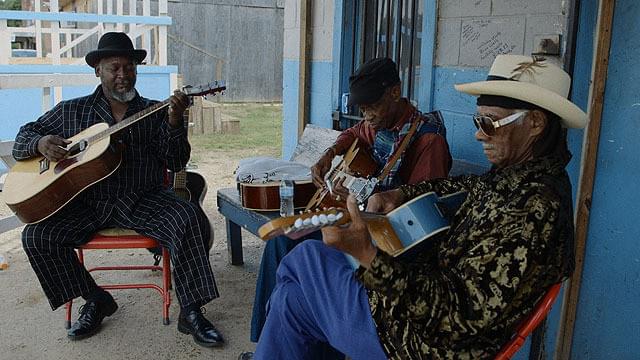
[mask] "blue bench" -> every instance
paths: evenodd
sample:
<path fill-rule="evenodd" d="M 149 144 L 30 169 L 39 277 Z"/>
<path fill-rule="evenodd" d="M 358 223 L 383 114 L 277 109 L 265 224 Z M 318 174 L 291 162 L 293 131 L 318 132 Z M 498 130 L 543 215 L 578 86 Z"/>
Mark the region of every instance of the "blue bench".
<path fill-rule="evenodd" d="M 217 198 L 218 210 L 225 218 L 225 222 L 227 234 L 227 247 L 229 254 L 229 260 L 232 265 L 243 265 L 243 254 L 241 228 L 244 228 L 253 234 L 257 236 L 258 230 L 262 225 L 279 216 L 278 211 L 266 212 L 258 212 L 246 209 L 241 206 L 237 188 L 224 188 L 217 191 Z M 462 174 L 481 174 L 487 171 L 486 167 L 462 160 L 454 159 L 450 173 L 451 177 Z"/>

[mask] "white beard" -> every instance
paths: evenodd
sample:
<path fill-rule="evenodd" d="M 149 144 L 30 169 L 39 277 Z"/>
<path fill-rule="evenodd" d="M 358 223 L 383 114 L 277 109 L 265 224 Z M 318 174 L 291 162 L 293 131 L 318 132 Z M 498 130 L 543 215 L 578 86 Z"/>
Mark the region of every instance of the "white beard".
<path fill-rule="evenodd" d="M 115 92 L 116 91 L 110 92 L 111 99 L 112 98 L 122 103 L 127 103 L 132 100 L 135 96 L 136 94 L 134 89 L 132 87 L 132 89 L 123 93 Z"/>

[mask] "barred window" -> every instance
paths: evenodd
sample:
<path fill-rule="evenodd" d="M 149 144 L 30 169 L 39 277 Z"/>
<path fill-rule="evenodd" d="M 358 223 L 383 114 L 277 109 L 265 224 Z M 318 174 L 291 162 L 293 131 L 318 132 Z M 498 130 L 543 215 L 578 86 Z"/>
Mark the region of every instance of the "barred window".
<path fill-rule="evenodd" d="M 398 66 L 399 73 L 402 84 L 402 96 L 417 101 L 416 97 L 420 76 L 420 63 L 423 14 L 423 1 L 417 0 L 346 0 L 344 12 L 341 85 L 342 93 L 348 92 L 348 77 L 365 61 L 378 57 L 388 57 L 394 60 Z M 346 109 L 342 106 L 339 110 L 340 120 L 334 124 L 334 128 L 343 129 L 351 126 L 360 119 L 359 109 L 353 107 Z M 338 102 L 342 105 L 342 99 Z"/>

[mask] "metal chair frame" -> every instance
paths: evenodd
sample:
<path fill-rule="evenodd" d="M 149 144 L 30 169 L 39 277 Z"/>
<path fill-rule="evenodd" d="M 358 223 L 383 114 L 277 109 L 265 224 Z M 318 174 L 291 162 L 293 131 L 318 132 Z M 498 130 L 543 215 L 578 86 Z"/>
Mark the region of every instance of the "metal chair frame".
<path fill-rule="evenodd" d="M 171 293 L 170 295 L 171 281 L 170 256 L 168 250 L 162 247 L 162 266 L 150 265 L 108 266 L 94 267 L 87 270 L 90 272 L 94 271 L 129 270 L 145 270 L 162 271 L 162 287 L 156 284 L 150 283 L 131 283 L 100 285 L 100 287 L 106 290 L 119 289 L 141 289 L 143 288 L 154 289 L 159 292 L 163 302 L 163 325 L 169 325 L 169 309 L 171 302 Z M 106 249 L 143 249 L 159 247 L 159 243 L 153 239 L 136 233 L 130 230 L 118 230 L 121 234 L 111 235 L 99 233 L 94 236 L 89 242 L 77 248 L 78 256 L 80 263 L 84 264 L 84 255 L 83 250 Z M 71 325 L 71 316 L 73 299 L 66 304 L 66 317 L 65 328 L 69 329 Z"/>
<path fill-rule="evenodd" d="M 516 352 L 520 349 L 525 342 L 527 337 L 536 329 L 549 313 L 560 291 L 562 283 L 557 283 L 552 286 L 538 303 L 531 314 L 524 320 L 518 328 L 514 336 L 502 349 L 495 358 L 495 360 L 506 360 L 511 359 Z"/>

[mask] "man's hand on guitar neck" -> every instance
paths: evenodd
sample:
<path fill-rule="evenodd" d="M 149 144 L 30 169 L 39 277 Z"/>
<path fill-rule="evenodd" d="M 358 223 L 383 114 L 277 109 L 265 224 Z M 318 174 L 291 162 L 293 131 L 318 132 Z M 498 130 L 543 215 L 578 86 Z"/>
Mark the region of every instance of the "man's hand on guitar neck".
<path fill-rule="evenodd" d="M 66 146 L 72 142 L 57 135 L 46 135 L 39 139 L 37 146 L 37 151 L 50 161 L 57 162 L 65 158 L 68 152 Z"/>
<path fill-rule="evenodd" d="M 374 194 L 368 199 L 366 211 L 374 213 L 387 213 L 393 210 L 404 203 L 406 200 L 403 193 L 400 189 L 395 189 L 383 192 Z"/>
<path fill-rule="evenodd" d="M 181 91 L 175 90 L 173 95 L 169 99 L 170 104 L 168 111 L 168 121 L 170 126 L 175 129 L 183 126 L 183 115 L 186 108 L 190 105 L 190 101 L 188 97 Z"/>
<path fill-rule="evenodd" d="M 331 168 L 333 158 L 336 156 L 336 150 L 332 147 L 328 147 L 324 152 L 318 160 L 311 168 L 312 179 L 317 188 L 320 189 L 325 186 L 324 177 Z"/>
<path fill-rule="evenodd" d="M 322 228 L 323 242 L 328 245 L 336 248 L 354 257 L 363 267 L 368 268 L 375 257 L 377 253 L 377 248 L 373 245 L 369 231 L 366 224 L 362 218 L 355 197 L 351 195 L 347 199 L 347 206 L 351 220 L 349 224 L 342 227 L 332 226 Z"/>

